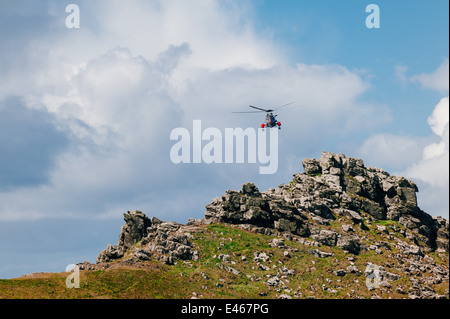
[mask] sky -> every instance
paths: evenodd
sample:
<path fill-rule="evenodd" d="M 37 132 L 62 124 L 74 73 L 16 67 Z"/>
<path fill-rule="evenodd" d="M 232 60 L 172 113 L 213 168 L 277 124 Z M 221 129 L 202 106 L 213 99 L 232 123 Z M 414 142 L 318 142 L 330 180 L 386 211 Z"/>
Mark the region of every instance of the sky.
<path fill-rule="evenodd" d="M 432 216 L 449 216 L 449 3 L 445 0 L 372 0 L 321 1 L 301 0 L 155 0 L 109 1 L 1 0 L 0 5 L 0 207 L 0 278 L 11 278 L 34 272 L 61 272 L 67 265 L 87 260 L 92 262 L 107 243 L 116 244 L 125 211 L 138 210 L 163 220 L 185 223 L 190 218 L 202 218 L 207 204 L 230 189 L 239 190 L 242 184 L 252 180 L 261 191 L 292 181 L 292 175 L 304 171 L 301 162 L 306 158 L 319 158 L 323 150 L 363 159 L 366 166 L 380 167 L 392 174 L 408 177 L 418 184 L 418 205 Z M 181 127 L 193 133 L 193 120 L 201 120 L 202 128 L 216 128 L 223 133 L 226 128 L 260 128 L 265 114 L 236 114 L 231 112 L 247 111 L 250 104 L 265 108 L 273 108 L 295 101 L 277 113 L 282 125 L 279 135 L 277 173 L 270 175 L 259 174 L 259 163 L 229 164 L 174 164 L 168 155 L 175 142 L 169 139 L 173 129 Z M 366 7 L 373 3 L 379 7 L 380 28 L 368 28 Z M 71 3 L 79 7 L 79 28 L 68 28 L 72 12 L 65 9 Z"/>

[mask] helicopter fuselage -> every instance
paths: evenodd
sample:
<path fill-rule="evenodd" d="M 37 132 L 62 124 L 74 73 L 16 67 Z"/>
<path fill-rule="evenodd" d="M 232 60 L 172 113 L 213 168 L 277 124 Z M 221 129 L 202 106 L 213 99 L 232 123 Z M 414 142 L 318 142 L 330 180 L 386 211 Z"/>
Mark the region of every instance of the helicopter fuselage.
<path fill-rule="evenodd" d="M 273 113 L 271 112 L 269 112 L 266 114 L 265 123 L 260 126 L 263 128 L 269 128 L 278 127 L 278 129 L 281 129 L 281 123 L 276 120 L 277 115 L 273 115 Z"/>

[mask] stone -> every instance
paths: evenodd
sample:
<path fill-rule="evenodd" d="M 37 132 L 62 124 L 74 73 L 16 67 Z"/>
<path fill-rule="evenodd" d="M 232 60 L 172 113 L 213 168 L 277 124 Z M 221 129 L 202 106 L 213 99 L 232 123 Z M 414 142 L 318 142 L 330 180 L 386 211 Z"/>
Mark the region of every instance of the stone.
<path fill-rule="evenodd" d="M 340 236 L 337 241 L 336 245 L 340 248 L 356 255 L 359 254 L 360 250 L 360 240 L 358 236 Z"/>
<path fill-rule="evenodd" d="M 270 286 L 278 286 L 280 282 L 280 278 L 276 276 L 270 278 L 265 282 L 264 283 Z"/>
<path fill-rule="evenodd" d="M 325 252 L 318 249 L 313 249 L 309 252 L 314 256 L 321 258 L 331 257 L 334 256 L 334 253 Z"/>
<path fill-rule="evenodd" d="M 340 214 L 338 215 L 342 215 L 348 218 L 355 224 L 360 224 L 362 221 L 363 220 L 360 214 L 355 211 L 347 209 L 340 209 L 336 211 Z"/>
<path fill-rule="evenodd" d="M 383 225 L 376 225 L 378 231 L 381 232 L 388 233 L 387 227 Z"/>
<path fill-rule="evenodd" d="M 344 232 L 354 232 L 354 230 L 352 226 L 347 224 L 343 224 L 341 227 Z"/>
<path fill-rule="evenodd" d="M 329 174 L 332 175 L 342 175 L 342 170 L 340 168 L 336 167 L 331 167 L 330 170 Z"/>
<path fill-rule="evenodd" d="M 139 241 L 147 235 L 147 228 L 151 226 L 152 224 L 149 218 L 144 214 L 140 211 L 136 211 L 132 212 L 128 211 L 127 213 L 123 214 L 126 224 L 122 227 L 118 245 L 123 247 L 126 249 L 130 248 Z"/>
<path fill-rule="evenodd" d="M 254 256 L 254 261 L 260 261 L 265 262 L 269 260 L 271 258 L 264 252 L 260 253 L 256 253 L 256 251 L 254 254 L 255 258 Z"/>
<path fill-rule="evenodd" d="M 346 271 L 342 269 L 338 269 L 340 270 L 334 271 L 334 273 L 337 277 L 338 276 L 342 277 L 346 275 Z"/>
<path fill-rule="evenodd" d="M 315 235 L 311 235 L 311 238 L 324 245 L 329 246 L 336 246 L 337 239 L 338 235 L 335 231 L 329 230 L 324 229 L 319 232 L 319 234 Z"/>
<path fill-rule="evenodd" d="M 259 190 L 255 185 L 254 183 L 247 183 L 242 186 L 242 192 L 244 195 L 255 196 L 261 196 L 261 194 Z"/>
<path fill-rule="evenodd" d="M 141 249 L 135 249 L 133 252 L 133 257 L 131 258 L 134 258 L 138 260 L 146 261 L 151 260 L 151 253 L 145 250 Z"/>
<path fill-rule="evenodd" d="M 440 296 L 435 292 L 424 288 L 448 281 L 448 269 L 433 262 L 433 257 L 449 253 L 449 221 L 441 217 L 432 217 L 418 207 L 416 195 L 418 189 L 415 183 L 403 177 L 393 176 L 381 169 L 372 167 L 365 168 L 363 160 L 323 151 L 319 159 L 306 159 L 302 162 L 305 173 L 295 174 L 289 183 L 261 192 L 254 183 L 244 183 L 240 191 L 227 190 L 224 195 L 214 199 L 207 205 L 204 218 L 198 220 L 190 219 L 186 225 L 162 221 L 155 217 L 150 220 L 140 211 L 124 213 L 125 225 L 121 228 L 118 245 L 110 245 L 98 255 L 97 264 L 105 264 L 122 259 L 126 256 L 126 262 L 145 262 L 151 258 L 172 265 L 179 260 L 198 260 L 199 253 L 191 243 L 192 238 L 191 232 L 213 223 L 223 223 L 239 229 L 275 237 L 268 242 L 271 247 L 282 250 L 275 253 L 285 257 L 272 263 L 266 252 L 255 252 L 253 262 L 243 255 L 239 260 L 256 269 L 264 270 L 271 283 L 277 283 L 274 290 L 280 292 L 290 272 L 282 262 L 289 263 L 287 259 L 300 257 L 285 243 L 291 240 L 309 247 L 309 253 L 318 258 L 326 258 L 336 255 L 316 248 L 322 246 L 336 247 L 354 255 L 370 250 L 398 260 L 398 265 L 393 262 L 384 265 L 392 269 L 392 273 L 381 270 L 384 285 L 381 289 L 391 289 L 389 280 L 395 280 L 397 273 L 406 273 L 411 280 L 413 290 L 404 293 L 421 298 L 436 298 Z M 233 269 L 229 265 L 238 264 L 228 254 L 220 254 L 219 258 L 224 269 L 233 274 Z M 347 257 L 352 264 L 344 269 L 336 269 L 336 274 L 361 274 L 354 264 L 356 257 Z M 219 249 L 225 250 L 226 238 L 222 238 Z M 279 283 L 272 273 L 275 268 L 277 272 Z M 378 222 L 389 220 L 396 222 Z M 381 260 L 386 257 L 376 256 Z"/>
<path fill-rule="evenodd" d="M 283 248 L 287 248 L 286 247 L 284 243 L 284 239 L 282 238 L 274 238 L 270 243 L 269 241 L 269 246 L 271 247 L 275 247 L 283 249 Z"/>
<path fill-rule="evenodd" d="M 364 198 L 360 198 L 360 205 L 361 209 L 377 219 L 382 220 L 386 219 L 386 210 L 381 204 L 369 199 Z"/>
<path fill-rule="evenodd" d="M 125 251 L 122 246 L 108 244 L 106 249 L 102 251 L 99 255 L 96 260 L 97 263 L 109 262 L 113 260 L 118 259 L 123 257 L 125 253 Z"/>
<path fill-rule="evenodd" d="M 304 168 L 305 174 L 310 175 L 317 175 L 322 173 L 322 170 L 320 165 L 318 161 L 314 159 L 312 159 L 308 158 L 310 159 L 305 159 L 302 163 Z"/>
<path fill-rule="evenodd" d="M 347 272 L 350 273 L 360 274 L 361 273 L 355 265 L 349 265 L 346 269 Z"/>
<path fill-rule="evenodd" d="M 423 253 L 420 247 L 415 245 L 410 245 L 405 251 L 404 249 L 404 254 L 410 255 L 414 255 L 423 256 Z"/>

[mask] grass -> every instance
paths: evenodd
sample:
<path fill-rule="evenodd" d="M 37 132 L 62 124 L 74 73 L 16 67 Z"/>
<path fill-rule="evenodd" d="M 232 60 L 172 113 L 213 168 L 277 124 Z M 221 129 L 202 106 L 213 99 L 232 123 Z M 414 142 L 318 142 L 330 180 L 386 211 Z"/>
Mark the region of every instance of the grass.
<path fill-rule="evenodd" d="M 171 266 L 159 263 L 155 258 L 142 264 L 142 268 L 130 268 L 88 271 L 81 271 L 80 289 L 67 289 L 65 283 L 66 273 L 48 274 L 43 278 L 23 278 L 8 280 L 0 280 L 0 298 L 163 298 L 188 299 L 195 295 L 200 298 L 244 298 L 248 299 L 267 298 L 276 298 L 281 294 L 286 294 L 294 298 L 306 298 L 311 295 L 317 298 L 369 298 L 374 294 L 365 287 L 364 271 L 368 262 L 380 265 L 396 265 L 395 251 L 383 250 L 383 254 L 376 254 L 372 249 L 357 256 L 350 255 L 336 247 L 320 246 L 320 250 L 335 253 L 333 257 L 319 258 L 310 254 L 311 247 L 292 241 L 285 240 L 286 248 L 271 247 L 268 243 L 276 237 L 253 233 L 222 224 L 212 224 L 203 227 L 202 232 L 194 233 L 192 242 L 200 257 L 198 261 L 179 261 Z M 390 282 L 392 287 L 378 289 L 375 293 L 384 298 L 402 298 L 406 296 L 396 292 L 395 287 L 401 287 L 405 291 L 412 285 L 408 278 L 397 272 L 402 278 L 398 280 Z M 348 273 L 343 277 L 336 276 L 335 271 L 339 269 L 345 269 L 352 263 L 347 257 L 354 257 L 354 265 L 361 271 L 357 273 Z M 255 252 L 260 253 L 264 252 L 270 257 L 268 261 L 259 263 L 269 268 L 265 271 L 253 260 Z M 263 283 L 276 275 L 281 281 L 278 286 L 273 287 Z M 293 275 L 283 275 L 283 267 L 296 271 Z M 230 255 L 229 263 L 219 259 L 219 254 Z M 449 287 L 447 282 L 436 287 L 437 292 Z M 238 270 L 240 274 L 234 274 L 226 270 L 226 266 Z M 335 227 L 340 227 L 341 221 L 333 221 Z M 285 257 L 283 253 L 287 249 L 291 257 Z M 395 274 L 396 270 L 386 269 Z"/>

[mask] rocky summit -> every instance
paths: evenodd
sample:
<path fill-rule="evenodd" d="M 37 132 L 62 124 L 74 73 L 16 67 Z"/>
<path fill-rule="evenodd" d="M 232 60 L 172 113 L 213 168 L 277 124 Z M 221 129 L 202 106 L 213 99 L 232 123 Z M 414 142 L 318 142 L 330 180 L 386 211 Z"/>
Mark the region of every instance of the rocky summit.
<path fill-rule="evenodd" d="M 65 277 L 48 278 L 41 282 L 31 284 L 29 278 L 23 279 L 23 284 L 0 282 L 0 290 L 5 297 L 20 296 L 22 287 L 27 285 L 26 296 L 33 288 L 37 297 L 92 298 L 279 298 L 285 299 L 302 298 L 412 298 L 449 299 L 449 221 L 441 217 L 433 217 L 419 208 L 416 196 L 418 188 L 414 182 L 403 177 L 393 176 L 383 169 L 365 166 L 363 160 L 323 151 L 319 159 L 304 159 L 303 164 L 304 173 L 295 174 L 290 182 L 261 192 L 254 183 L 245 183 L 240 190 L 230 190 L 208 203 L 203 219 L 191 219 L 185 224 L 163 221 L 155 217 L 150 218 L 141 211 L 127 211 L 116 246 L 110 244 L 97 256 L 96 263 L 84 262 L 77 265 L 81 271 L 80 288 L 68 291 L 62 282 Z M 49 287 L 53 287 L 49 296 Z"/>
<path fill-rule="evenodd" d="M 406 289 L 400 284 L 396 290 L 412 298 L 448 298 L 449 223 L 447 219 L 431 216 L 419 208 L 416 195 L 418 188 L 414 182 L 403 177 L 393 176 L 383 169 L 365 166 L 362 160 L 324 151 L 319 159 L 306 158 L 303 162 L 304 173 L 297 173 L 290 182 L 262 192 L 252 183 L 245 183 L 239 191 L 229 190 L 206 206 L 205 217 L 199 220 L 190 219 L 186 225 L 161 221 L 155 217 L 151 219 L 139 211 L 124 213 L 125 224 L 122 228 L 117 245 L 110 245 L 98 255 L 97 264 L 84 263 L 79 265 L 81 269 L 106 269 L 119 265 L 141 263 L 153 259 L 168 265 L 173 265 L 180 261 L 196 261 L 207 258 L 199 246 L 193 243 L 194 234 L 203 233 L 208 225 L 223 225 L 251 233 L 270 236 L 269 246 L 283 250 L 283 257 L 289 257 L 299 249 L 288 250 L 286 243 L 293 242 L 309 247 L 308 254 L 319 259 L 338 256 L 335 252 L 327 250 L 327 246 L 341 250 L 348 260 L 355 260 L 358 256 L 388 254 L 390 262 L 378 266 L 381 272 L 380 278 L 386 287 L 391 287 L 390 281 L 397 281 L 406 274 L 411 285 Z M 349 273 L 356 273 L 367 278 L 375 268 L 375 263 L 367 262 L 367 269 L 358 269 L 352 261 L 345 269 L 337 269 L 332 273 L 339 278 Z M 218 267 L 239 276 L 241 271 L 231 265 L 231 255 L 218 253 Z M 260 269 L 271 270 L 263 262 L 271 258 L 266 253 L 254 251 L 254 260 Z M 270 287 L 278 287 L 282 278 L 278 276 L 270 276 L 266 283 Z M 445 283 L 446 288 L 440 296 L 434 291 L 433 285 Z M 285 268 L 283 272 L 295 276 L 295 270 Z M 388 268 L 398 270 L 391 273 Z M 243 255 L 241 261 L 248 260 Z M 377 256 L 374 261 L 381 260 Z"/>
<path fill-rule="evenodd" d="M 323 245 L 341 247 L 355 253 L 367 246 L 363 239 L 353 235 L 350 230 L 354 227 L 366 229 L 364 222 L 381 221 L 396 221 L 403 228 L 393 230 L 398 231 L 409 238 L 425 252 L 436 250 L 448 252 L 448 220 L 438 217 L 432 217 L 418 207 L 416 195 L 418 189 L 415 183 L 403 177 L 392 176 L 384 170 L 372 167 L 366 168 L 362 160 L 324 151 L 320 159 L 304 159 L 303 164 L 305 173 L 296 174 L 288 185 L 280 185 L 278 189 L 271 189 L 261 193 L 253 183 L 244 184 L 241 191 L 227 191 L 225 195 L 216 199 L 206 207 L 205 220 L 236 224 L 245 224 L 259 226 L 264 233 L 287 232 L 304 237 L 310 236 Z M 350 223 L 338 231 L 324 227 L 337 218 L 347 219 Z"/>

